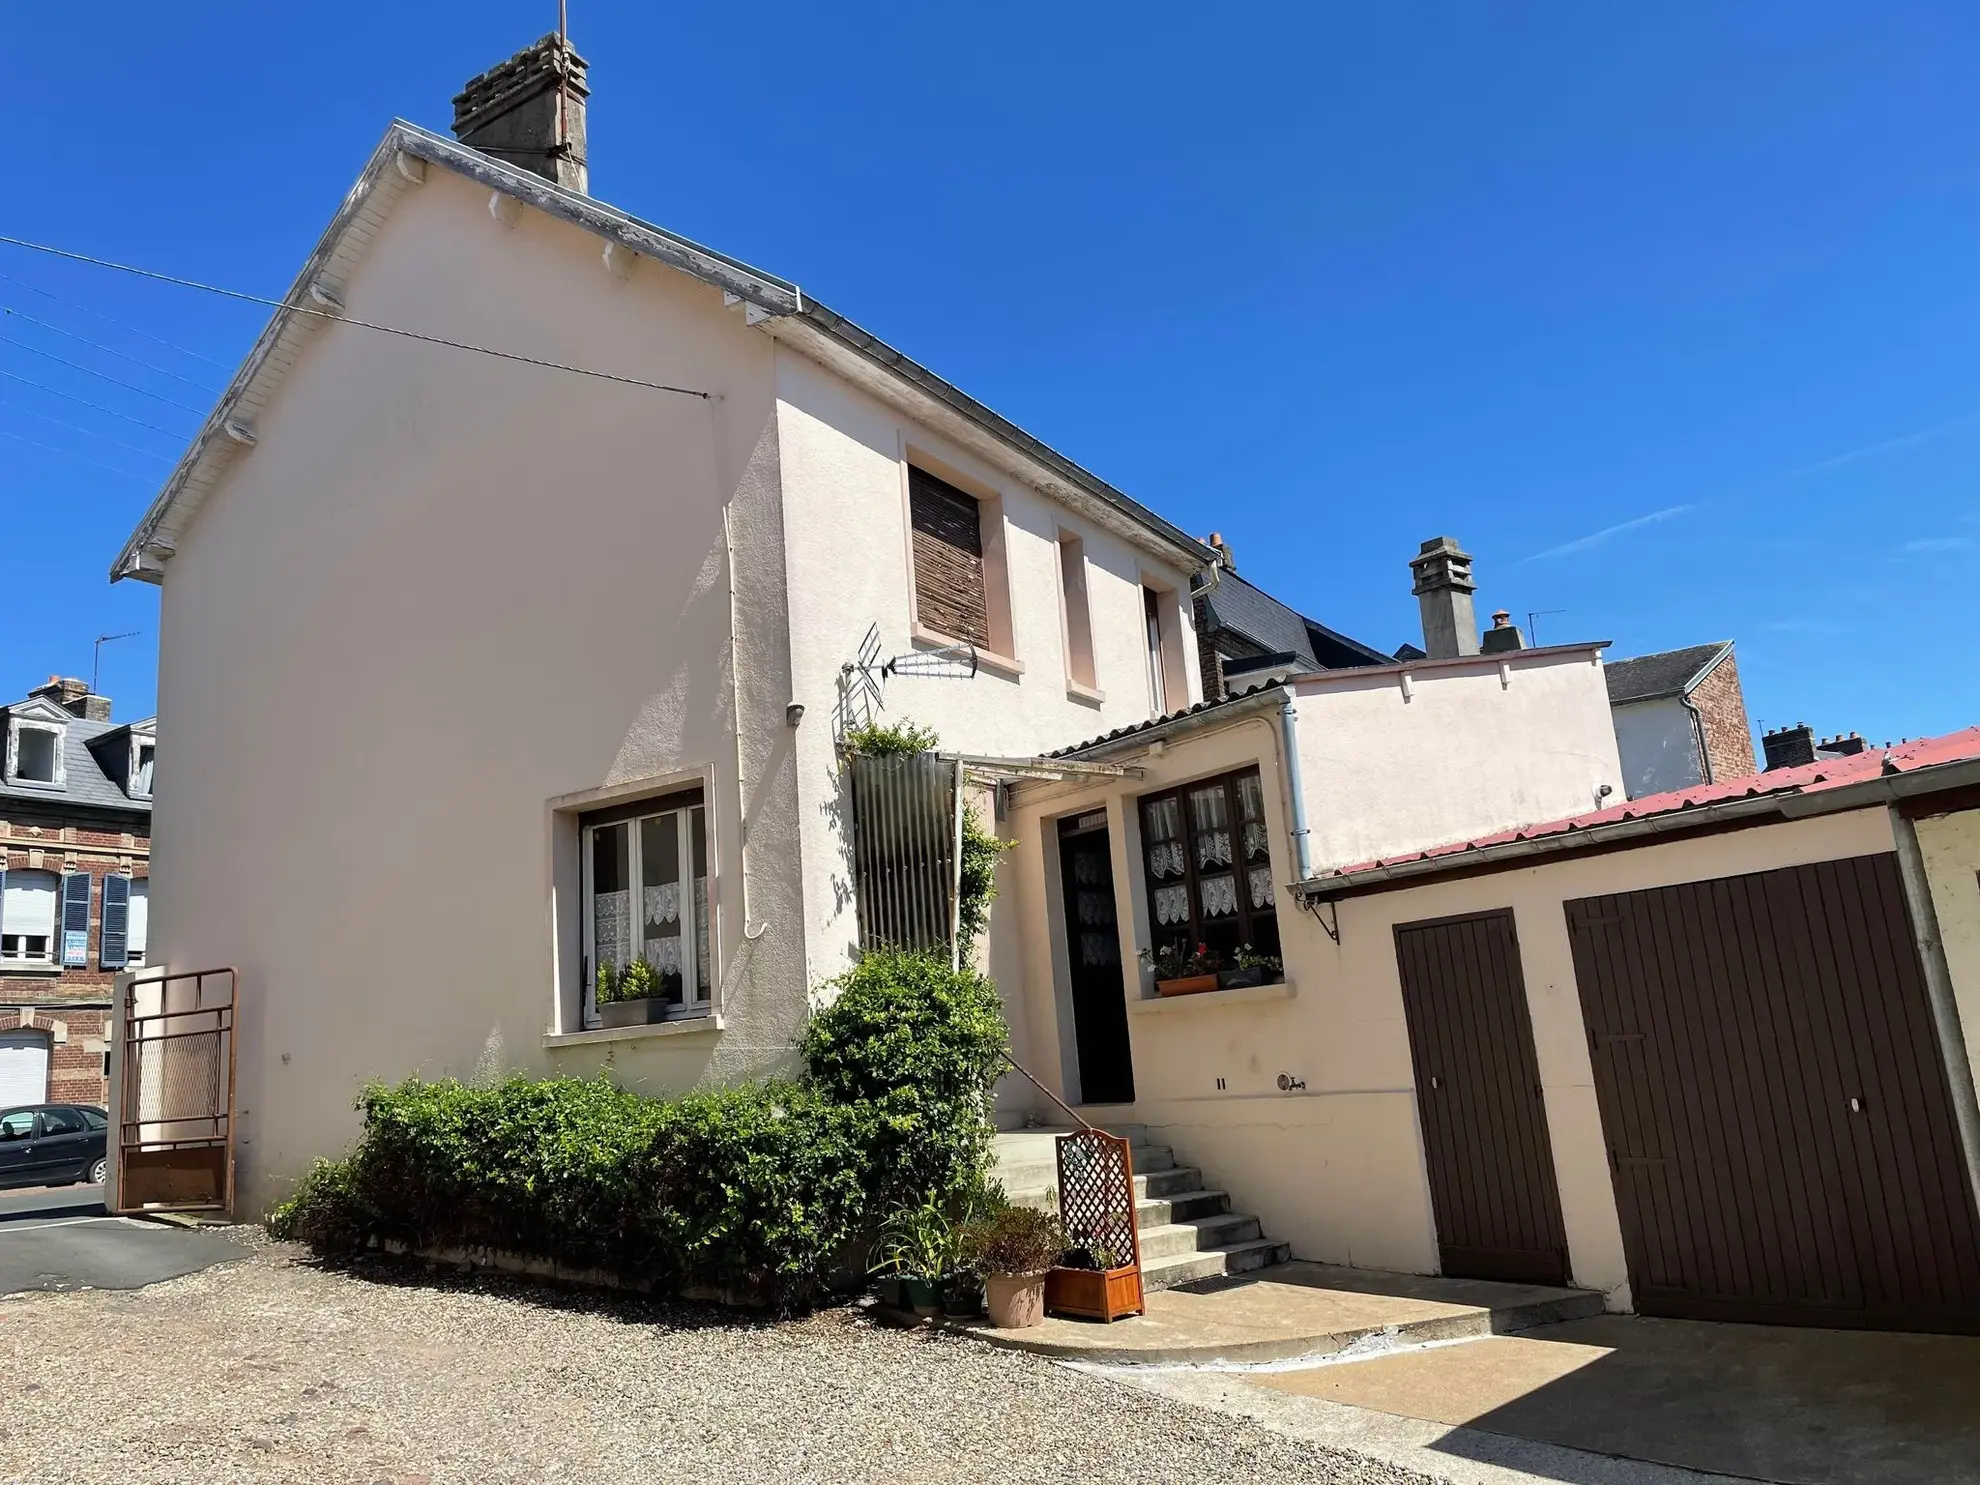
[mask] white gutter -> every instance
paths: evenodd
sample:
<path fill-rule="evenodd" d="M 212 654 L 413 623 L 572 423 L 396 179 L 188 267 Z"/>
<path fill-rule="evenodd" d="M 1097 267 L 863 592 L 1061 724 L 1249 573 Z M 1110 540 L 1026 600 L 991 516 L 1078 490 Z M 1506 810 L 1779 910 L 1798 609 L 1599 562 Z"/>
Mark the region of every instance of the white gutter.
<path fill-rule="evenodd" d="M 1300 759 L 1296 727 L 1297 715 L 1292 690 L 1286 689 L 1278 715 L 1284 751 L 1284 765 L 1291 810 L 1291 835 L 1294 851 L 1297 880 L 1304 882 L 1311 874 L 1311 855 L 1310 836 L 1300 768 Z"/>

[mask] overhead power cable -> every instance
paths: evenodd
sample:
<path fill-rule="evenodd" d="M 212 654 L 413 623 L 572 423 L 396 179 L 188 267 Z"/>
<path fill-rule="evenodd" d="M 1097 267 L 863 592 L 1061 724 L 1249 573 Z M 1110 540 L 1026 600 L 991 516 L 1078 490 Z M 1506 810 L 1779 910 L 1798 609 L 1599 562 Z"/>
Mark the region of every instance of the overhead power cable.
<path fill-rule="evenodd" d="M 169 378 L 211 395 L 219 395 L 216 389 L 133 355 L 89 339 L 65 328 L 39 319 L 9 306 L 0 305 L 0 315 L 11 316 L 76 341 L 108 355 L 115 356 L 155 373 Z"/>
<path fill-rule="evenodd" d="M 0 332 L 0 342 L 11 344 L 30 353 L 58 363 L 195 415 L 205 416 L 202 410 L 102 372 L 83 364 L 44 350 L 16 337 Z"/>
<path fill-rule="evenodd" d="M 0 376 L 106 414 L 182 442 L 186 441 L 188 434 L 164 428 L 17 374 L 0 367 Z"/>
<path fill-rule="evenodd" d="M 114 444 L 118 447 L 169 463 L 173 461 L 169 456 L 128 443 L 82 425 L 78 425 L 42 412 L 6 398 L 0 398 L 0 406 L 4 406 L 68 429 Z"/>
<path fill-rule="evenodd" d="M 225 363 L 166 339 L 142 328 L 127 323 L 86 305 L 79 304 L 40 286 L 1 272 L 0 280 L 29 290 L 66 307 L 88 315 L 151 341 L 166 348 L 225 371 L 230 368 Z"/>
<path fill-rule="evenodd" d="M 137 473 L 109 465 L 51 444 L 47 444 L 1 428 L 0 435 L 11 438 L 28 445 L 71 458 L 95 467 L 149 483 L 154 481 L 157 476 Z"/>
<path fill-rule="evenodd" d="M 293 302 L 260 296 L 74 252 L 32 241 L 0 234 L 0 243 L 30 250 L 68 260 L 236 300 L 275 308 L 426 343 L 561 372 L 709 401 L 713 394 L 706 391 L 653 382 L 612 372 L 568 364 L 427 334 L 400 327 L 357 319 L 336 311 L 313 309 Z"/>

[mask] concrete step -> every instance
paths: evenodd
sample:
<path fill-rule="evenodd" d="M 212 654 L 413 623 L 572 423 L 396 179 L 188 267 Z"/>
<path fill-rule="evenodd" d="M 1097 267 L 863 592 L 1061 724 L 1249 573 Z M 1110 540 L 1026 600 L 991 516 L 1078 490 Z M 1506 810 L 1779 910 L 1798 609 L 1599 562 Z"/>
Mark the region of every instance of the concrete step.
<path fill-rule="evenodd" d="M 1155 1260 L 1181 1254 L 1196 1254 L 1252 1241 L 1262 1237 L 1261 1225 L 1255 1216 L 1223 1212 L 1168 1223 L 1142 1226 L 1138 1234 L 1144 1268 Z"/>
<path fill-rule="evenodd" d="M 1286 1261 L 1290 1255 L 1289 1245 L 1275 1240 L 1260 1238 L 1208 1250 L 1180 1253 L 1142 1261 L 1144 1290 L 1152 1292 L 1202 1280 L 1249 1272 Z"/>
<path fill-rule="evenodd" d="M 1230 1209 L 1228 1193 L 1205 1189 L 1198 1189 L 1137 1202 L 1137 1227 L 1143 1230 L 1166 1224 L 1226 1214 Z"/>
<path fill-rule="evenodd" d="M 993 1177 L 1003 1184 L 1007 1192 L 1032 1191 L 1056 1186 L 1058 1181 L 1056 1149 L 1047 1145 L 1040 1154 L 1027 1150 L 1021 1152 L 1022 1158 L 1007 1158 L 1000 1152 L 992 1172 Z M 1173 1150 L 1169 1146 L 1152 1145 L 1134 1149 L 1132 1156 L 1138 1184 L 1143 1175 L 1158 1175 L 1177 1168 Z"/>

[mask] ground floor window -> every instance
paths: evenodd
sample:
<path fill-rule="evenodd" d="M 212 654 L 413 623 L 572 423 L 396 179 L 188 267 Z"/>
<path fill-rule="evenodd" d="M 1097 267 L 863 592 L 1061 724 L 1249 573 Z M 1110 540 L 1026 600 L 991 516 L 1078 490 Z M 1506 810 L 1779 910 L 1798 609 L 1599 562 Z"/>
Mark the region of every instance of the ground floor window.
<path fill-rule="evenodd" d="M 36 870 L 0 871 L 0 961 L 51 964 L 61 878 L 54 872 Z"/>
<path fill-rule="evenodd" d="M 638 959 L 654 972 L 657 998 L 665 1003 L 669 1015 L 703 1014 L 711 1001 L 712 963 L 709 938 L 707 825 L 699 791 L 581 815 L 583 881 L 583 1025 L 598 1025 L 596 990 L 600 968 L 616 978 Z"/>
<path fill-rule="evenodd" d="M 1280 941 L 1261 777 L 1255 767 L 1139 799 L 1151 949 L 1175 948 L 1186 955 L 1203 945 L 1228 969 L 1238 968 L 1241 954 L 1278 960 Z"/>

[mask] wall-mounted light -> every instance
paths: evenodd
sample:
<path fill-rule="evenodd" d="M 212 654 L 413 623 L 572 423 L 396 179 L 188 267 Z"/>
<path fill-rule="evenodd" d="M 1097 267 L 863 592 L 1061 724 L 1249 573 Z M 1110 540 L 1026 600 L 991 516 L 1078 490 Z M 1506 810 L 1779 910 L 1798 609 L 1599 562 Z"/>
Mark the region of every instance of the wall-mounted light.
<path fill-rule="evenodd" d="M 787 705 L 786 712 L 786 720 L 789 727 L 796 728 L 800 724 L 806 708 L 802 703 L 792 702 Z"/>

